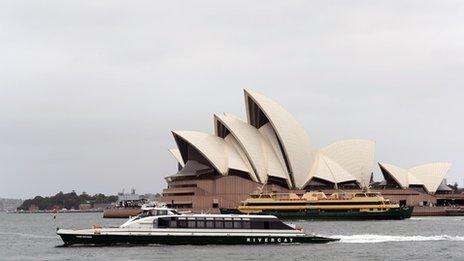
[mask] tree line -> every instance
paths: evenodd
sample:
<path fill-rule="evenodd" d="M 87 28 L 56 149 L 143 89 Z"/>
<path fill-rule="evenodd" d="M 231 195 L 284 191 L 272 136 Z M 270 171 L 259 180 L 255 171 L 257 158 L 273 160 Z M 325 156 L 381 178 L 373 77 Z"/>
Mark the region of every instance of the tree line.
<path fill-rule="evenodd" d="M 79 195 L 74 191 L 68 193 L 64 193 L 61 191 L 53 196 L 47 197 L 37 196 L 31 199 L 25 200 L 18 208 L 18 210 L 28 210 L 31 205 L 36 205 L 39 210 L 51 210 L 59 208 L 60 209 L 66 208 L 67 209 L 79 209 L 79 204 L 86 204 L 107 203 L 111 203 L 117 201 L 118 197 L 114 195 L 107 196 L 103 194 L 99 193 L 92 196 L 83 191 L 81 195 Z"/>

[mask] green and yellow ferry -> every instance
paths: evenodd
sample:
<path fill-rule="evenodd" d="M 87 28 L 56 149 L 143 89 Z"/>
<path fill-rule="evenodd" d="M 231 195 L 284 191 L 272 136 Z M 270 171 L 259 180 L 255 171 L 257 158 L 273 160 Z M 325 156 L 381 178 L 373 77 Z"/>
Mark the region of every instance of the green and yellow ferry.
<path fill-rule="evenodd" d="M 382 219 L 403 219 L 410 218 L 414 207 L 406 206 L 401 206 L 386 199 L 378 192 L 363 191 L 357 192 L 345 192 L 341 191 L 333 193 L 328 196 L 322 192 L 307 192 L 300 196 L 294 193 L 260 192 L 252 194 L 236 209 L 221 209 L 221 213 L 262 214 L 269 215 L 273 215 L 281 219 L 291 219 L 298 220 L 302 219 L 311 220 L 325 219 L 332 220 L 359 220 Z"/>
<path fill-rule="evenodd" d="M 58 229 L 57 233 L 63 240 L 64 246 L 81 245 L 91 245 L 95 246 L 106 245 L 139 245 L 156 244 L 179 245 L 186 244 L 193 245 L 216 244 L 284 244 L 307 243 L 326 243 L 340 240 L 339 239 L 306 234 L 301 228 L 283 222 L 274 216 L 264 215 L 207 214 L 181 214 L 172 209 L 164 207 L 145 207 L 140 215 L 130 219 L 119 227 L 111 228 L 106 228 L 96 225 L 92 228 L 79 230 L 67 229 Z"/>

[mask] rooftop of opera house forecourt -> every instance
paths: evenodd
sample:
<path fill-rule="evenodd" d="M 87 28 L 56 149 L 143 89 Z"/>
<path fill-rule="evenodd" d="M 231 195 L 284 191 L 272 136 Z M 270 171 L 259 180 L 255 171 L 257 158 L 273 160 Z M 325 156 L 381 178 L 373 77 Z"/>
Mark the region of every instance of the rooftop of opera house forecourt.
<path fill-rule="evenodd" d="M 464 204 L 464 196 L 460 194 L 453 194 L 451 189 L 443 182 L 451 164 L 447 163 L 431 163 L 409 169 L 405 169 L 384 163 L 378 163 L 385 179 L 382 183 L 372 183 L 372 179 L 375 145 L 373 141 L 361 139 L 341 140 L 322 148 L 314 148 L 308 134 L 292 115 L 276 102 L 256 92 L 245 90 L 246 120 L 230 114 L 214 114 L 214 134 L 192 131 L 172 131 L 177 147 L 169 150 L 178 163 L 178 172 L 166 178 L 167 186 L 161 199 L 171 207 L 196 211 L 207 211 L 216 212 L 221 208 L 234 208 L 251 193 L 264 184 L 266 190 L 285 192 L 289 191 L 301 194 L 308 190 L 321 190 L 330 194 L 336 188 L 350 191 L 371 186 L 393 201 L 408 205 L 425 206 L 416 209 L 423 210 L 432 205 Z"/>

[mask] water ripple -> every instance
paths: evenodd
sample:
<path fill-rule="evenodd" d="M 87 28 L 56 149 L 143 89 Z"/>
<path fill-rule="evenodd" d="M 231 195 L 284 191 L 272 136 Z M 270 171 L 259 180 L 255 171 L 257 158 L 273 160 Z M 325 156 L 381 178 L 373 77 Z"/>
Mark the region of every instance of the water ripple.
<path fill-rule="evenodd" d="M 340 243 L 372 243 L 395 242 L 407 242 L 428 241 L 464 241 L 464 236 L 454 236 L 444 235 L 426 236 L 418 235 L 408 236 L 388 235 L 366 234 L 360 234 L 356 235 L 337 235 L 331 236 L 335 238 L 340 238 Z"/>

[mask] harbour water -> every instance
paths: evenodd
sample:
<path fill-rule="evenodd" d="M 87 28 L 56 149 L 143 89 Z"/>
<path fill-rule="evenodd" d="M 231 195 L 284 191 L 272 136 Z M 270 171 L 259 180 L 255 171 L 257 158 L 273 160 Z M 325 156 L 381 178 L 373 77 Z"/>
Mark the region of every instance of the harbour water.
<path fill-rule="evenodd" d="M 116 226 L 122 223 L 123 219 L 103 219 L 100 213 L 74 213 L 58 214 L 54 220 L 53 214 L 10 214 L 0 213 L 0 260 L 162 260 L 347 260 L 464 260 L 464 217 L 420 217 L 397 221 L 325 221 L 293 222 L 303 227 L 308 231 L 322 235 L 342 238 L 340 242 L 321 245 L 287 245 L 195 246 L 160 246 L 156 245 L 146 246 L 86 247 L 58 247 L 63 243 L 55 233 L 56 227 L 65 228 L 87 228 L 94 224 L 100 224 L 104 226 Z"/>

